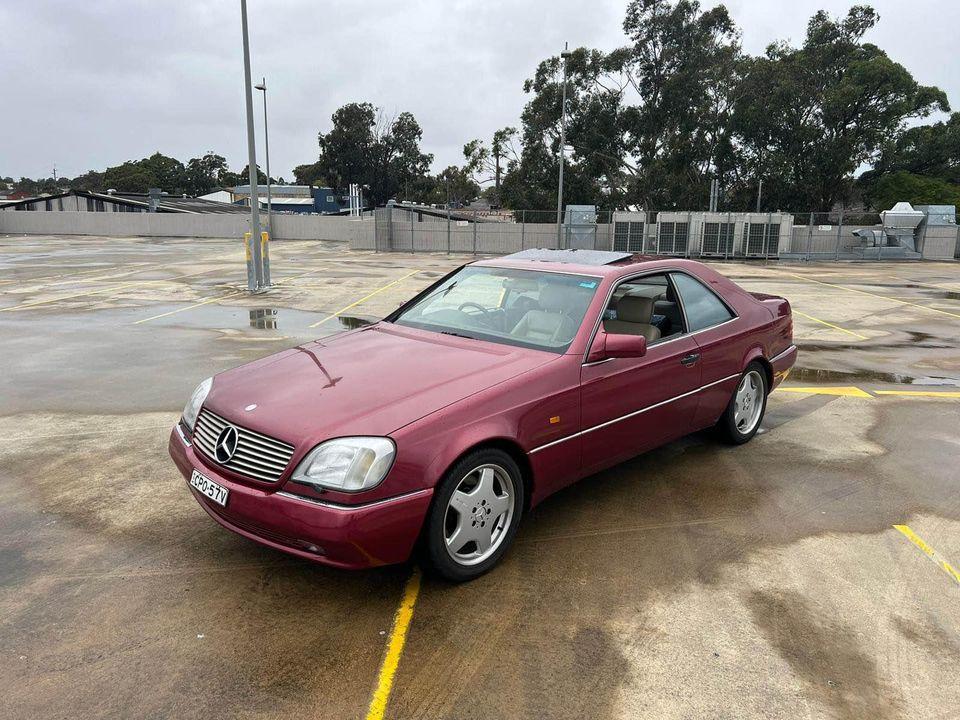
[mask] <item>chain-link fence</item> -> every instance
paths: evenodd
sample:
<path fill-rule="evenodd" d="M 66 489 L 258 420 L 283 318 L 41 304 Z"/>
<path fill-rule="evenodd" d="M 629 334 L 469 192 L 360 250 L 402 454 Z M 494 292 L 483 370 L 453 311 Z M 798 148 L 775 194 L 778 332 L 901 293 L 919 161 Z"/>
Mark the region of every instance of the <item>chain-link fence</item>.
<path fill-rule="evenodd" d="M 416 206 L 396 205 L 376 210 L 375 250 L 385 251 L 505 254 L 531 248 L 599 249 L 668 256 L 720 259 L 860 260 L 919 259 L 960 259 L 960 233 L 956 214 L 930 211 L 904 223 L 885 222 L 879 213 L 841 211 L 826 213 L 663 211 L 625 211 L 573 212 L 568 208 L 564 222 L 558 224 L 556 211 L 488 211 L 450 210 Z"/>

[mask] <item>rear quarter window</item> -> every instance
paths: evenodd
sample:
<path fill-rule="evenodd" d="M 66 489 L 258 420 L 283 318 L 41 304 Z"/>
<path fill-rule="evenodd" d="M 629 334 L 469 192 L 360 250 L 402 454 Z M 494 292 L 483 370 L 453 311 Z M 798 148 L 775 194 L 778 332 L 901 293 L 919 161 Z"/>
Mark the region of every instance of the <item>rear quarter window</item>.
<path fill-rule="evenodd" d="M 724 322 L 733 318 L 733 314 L 725 304 L 709 289 L 701 282 L 690 276 L 682 273 L 673 273 L 672 277 L 681 299 L 688 326 L 688 332 L 693 332 L 711 327 Z"/>

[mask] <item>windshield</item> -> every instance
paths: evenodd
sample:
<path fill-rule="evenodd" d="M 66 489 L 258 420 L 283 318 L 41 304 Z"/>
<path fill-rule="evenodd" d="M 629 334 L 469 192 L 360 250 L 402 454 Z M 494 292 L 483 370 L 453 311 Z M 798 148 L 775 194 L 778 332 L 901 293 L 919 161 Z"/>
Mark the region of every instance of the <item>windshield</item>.
<path fill-rule="evenodd" d="M 567 349 L 577 332 L 600 281 L 598 277 L 493 267 L 468 266 L 451 276 L 424 296 L 401 310 L 391 319 L 395 323 L 454 335 L 563 353 Z"/>

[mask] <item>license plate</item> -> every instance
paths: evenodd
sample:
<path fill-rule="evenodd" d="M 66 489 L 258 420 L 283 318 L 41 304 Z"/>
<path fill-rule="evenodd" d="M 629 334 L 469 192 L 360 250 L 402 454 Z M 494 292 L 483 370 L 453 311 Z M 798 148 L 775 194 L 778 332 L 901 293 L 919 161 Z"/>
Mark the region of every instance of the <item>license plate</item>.
<path fill-rule="evenodd" d="M 190 479 L 190 485 L 204 495 L 221 506 L 226 506 L 229 493 L 228 489 L 212 481 L 194 469 Z"/>

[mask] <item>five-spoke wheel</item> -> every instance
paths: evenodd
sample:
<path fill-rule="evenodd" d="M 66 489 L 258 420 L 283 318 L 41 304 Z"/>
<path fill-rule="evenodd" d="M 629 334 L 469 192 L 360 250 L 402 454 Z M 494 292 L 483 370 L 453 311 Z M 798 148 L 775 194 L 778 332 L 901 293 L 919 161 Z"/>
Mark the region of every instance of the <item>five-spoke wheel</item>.
<path fill-rule="evenodd" d="M 524 487 L 519 469 L 510 455 L 500 450 L 490 448 L 477 451 L 465 457 L 450 470 L 438 487 L 428 521 L 425 540 L 428 563 L 441 575 L 456 582 L 479 576 L 495 564 L 511 541 L 522 513 Z"/>
<path fill-rule="evenodd" d="M 741 444 L 751 439 L 758 429 L 765 410 L 768 389 L 766 371 L 759 363 L 754 362 L 747 367 L 740 379 L 735 392 L 717 426 L 723 438 L 735 444 Z"/>

